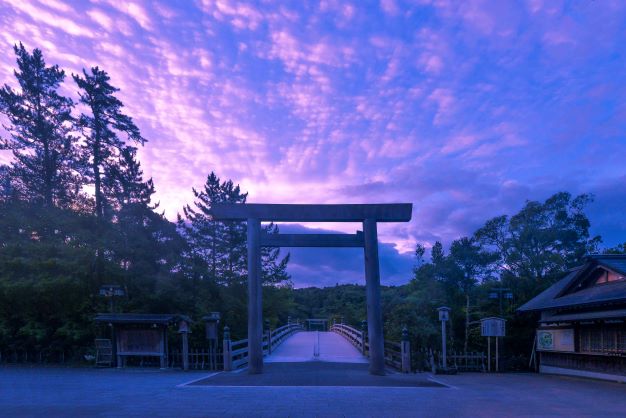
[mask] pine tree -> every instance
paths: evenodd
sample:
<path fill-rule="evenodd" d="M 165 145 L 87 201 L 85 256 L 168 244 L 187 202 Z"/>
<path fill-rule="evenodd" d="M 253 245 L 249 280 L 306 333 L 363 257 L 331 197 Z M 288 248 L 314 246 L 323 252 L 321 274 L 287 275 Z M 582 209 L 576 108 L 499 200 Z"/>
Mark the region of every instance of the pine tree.
<path fill-rule="evenodd" d="M 290 287 L 292 284 L 290 280 L 290 276 L 286 270 L 290 257 L 289 253 L 280 260 L 280 248 L 270 247 L 262 247 L 262 280 L 265 285 L 278 286 L 285 286 Z M 272 223 L 271 223 L 263 228 L 266 234 L 278 234 L 279 230 L 278 226 Z"/>
<path fill-rule="evenodd" d="M 14 194 L 12 183 L 9 171 L 10 171 L 10 167 L 7 165 L 0 165 L 0 202 L 6 202 L 10 200 Z"/>
<path fill-rule="evenodd" d="M 76 170 L 77 157 L 76 148 L 76 138 L 72 136 L 73 120 L 71 113 L 73 106 L 72 100 L 56 92 L 66 75 L 57 65 L 47 67 L 40 49 L 36 49 L 30 54 L 21 43 L 14 47 L 18 68 L 14 73 L 19 85 L 18 91 L 5 84 L 0 90 L 0 111 L 6 115 L 9 123 L 6 127 L 10 135 L 0 141 L 0 149 L 13 150 L 14 161 L 10 167 L 11 176 L 26 199 L 50 207 L 54 205 L 61 207 L 69 207 L 80 190 L 80 185 Z"/>
<path fill-rule="evenodd" d="M 231 221 L 216 221 L 211 218 L 210 209 L 215 203 L 231 203 L 242 204 L 246 202 L 247 194 L 242 192 L 239 186 L 234 184 L 231 180 L 223 181 L 212 171 L 208 176 L 203 190 L 192 189 L 196 199 L 193 206 L 188 205 L 183 208 L 184 218 L 179 215 L 178 224 L 181 233 L 189 240 L 190 248 L 186 255 L 187 260 L 197 262 L 201 260 L 207 273 L 206 276 L 219 283 L 231 286 L 245 284 L 247 279 L 247 231 L 245 222 Z M 289 276 L 286 271 L 289 256 L 279 259 L 279 249 L 264 248 L 262 254 L 262 265 L 263 279 L 266 284 L 277 285 L 288 284 Z M 266 233 L 279 233 L 276 225 L 270 224 L 265 227 Z M 198 274 L 198 269 L 193 270 Z"/>
<path fill-rule="evenodd" d="M 79 88 L 80 102 L 86 105 L 91 114 L 82 114 L 79 119 L 79 125 L 85 137 L 85 150 L 88 163 L 85 169 L 85 175 L 95 187 L 95 213 L 97 217 L 102 218 L 109 212 L 108 207 L 113 203 L 105 193 L 105 187 L 104 182 L 109 181 L 106 177 L 112 175 L 118 162 L 127 146 L 125 142 L 119 135 L 124 134 L 130 142 L 143 144 L 147 141 L 141 136 L 138 128 L 130 117 L 122 113 L 123 103 L 113 95 L 119 90 L 111 85 L 109 75 L 97 67 L 93 67 L 90 74 L 83 69 L 83 76 L 73 74 L 73 78 Z"/>
<path fill-rule="evenodd" d="M 205 263 L 209 277 L 217 282 L 228 284 L 244 281 L 247 266 L 246 255 L 246 234 L 245 223 L 239 222 L 222 222 L 214 221 L 210 215 L 210 209 L 213 204 L 226 202 L 235 203 L 245 203 L 248 194 L 241 192 L 239 186 L 235 186 L 232 181 L 223 181 L 212 172 L 208 175 L 203 189 L 199 191 L 193 188 L 195 199 L 193 206 L 188 205 L 183 208 L 185 220 L 179 217 L 179 227 L 190 243 L 190 253 L 186 256 L 202 260 Z"/>
<path fill-rule="evenodd" d="M 103 186 L 104 194 L 112 199 L 111 205 L 115 206 L 118 211 L 128 207 L 134 206 L 146 209 L 156 209 L 159 204 L 151 205 L 152 195 L 156 192 L 152 178 L 144 181 L 140 162 L 136 158 L 136 147 L 127 146 L 121 150 L 121 154 L 116 164 L 113 164 L 108 167 L 107 174 L 104 179 Z"/>

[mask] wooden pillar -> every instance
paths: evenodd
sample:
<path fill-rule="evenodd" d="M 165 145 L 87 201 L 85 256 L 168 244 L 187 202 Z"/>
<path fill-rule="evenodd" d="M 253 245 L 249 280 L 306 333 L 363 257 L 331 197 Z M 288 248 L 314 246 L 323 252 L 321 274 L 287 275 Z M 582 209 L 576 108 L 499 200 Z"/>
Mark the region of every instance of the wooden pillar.
<path fill-rule="evenodd" d="M 119 355 L 121 351 L 121 343 L 119 340 L 121 336 L 122 333 L 117 331 L 115 325 L 113 325 L 113 330 L 114 340 L 113 344 L 116 348 L 116 351 L 115 349 L 117 359 L 116 364 L 117 362 L 117 368 L 123 368 L 125 365 L 123 356 Z"/>
<path fill-rule="evenodd" d="M 499 372 L 499 353 L 498 342 L 499 338 L 497 335 L 495 338 L 495 371 L 498 372 Z"/>
<path fill-rule="evenodd" d="M 401 348 L 401 368 L 403 373 L 408 373 L 411 371 L 410 348 L 410 343 L 409 338 L 408 331 L 405 326 L 402 331 Z"/>
<path fill-rule="evenodd" d="M 488 336 L 487 338 L 488 344 L 488 351 L 487 358 L 488 368 L 488 372 L 491 372 L 491 337 Z"/>
<path fill-rule="evenodd" d="M 366 219 L 363 223 L 365 265 L 367 308 L 368 333 L 369 341 L 369 357 L 370 361 L 369 370 L 370 374 L 379 375 L 385 375 L 384 348 L 384 341 L 381 305 L 380 277 L 378 253 L 377 230 L 376 220 L 372 219 Z"/>
<path fill-rule="evenodd" d="M 165 326 L 162 330 L 162 337 L 160 346 L 161 350 L 160 363 L 160 367 L 161 369 L 165 369 L 167 368 L 166 359 L 166 354 L 167 346 L 166 348 L 167 332 Z"/>
<path fill-rule="evenodd" d="M 232 352 L 229 327 L 225 325 L 224 329 L 223 344 L 223 365 L 224 371 L 232 371 L 232 359 L 231 350 Z"/>
<path fill-rule="evenodd" d="M 258 374 L 263 372 L 263 331 L 262 308 L 262 286 L 260 232 L 260 220 L 251 218 L 247 222 L 248 271 L 248 370 L 249 374 Z"/>
<path fill-rule="evenodd" d="M 188 336 L 188 332 L 184 331 L 183 333 L 182 331 L 182 362 L 183 370 L 186 370 L 185 371 L 189 369 L 189 357 Z"/>

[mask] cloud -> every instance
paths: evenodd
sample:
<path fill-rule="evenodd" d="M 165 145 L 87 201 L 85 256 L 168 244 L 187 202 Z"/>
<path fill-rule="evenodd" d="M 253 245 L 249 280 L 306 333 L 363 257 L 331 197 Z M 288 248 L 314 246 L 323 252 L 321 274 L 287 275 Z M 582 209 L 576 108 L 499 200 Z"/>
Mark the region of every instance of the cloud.
<path fill-rule="evenodd" d="M 338 283 L 340 284 L 353 283 L 364 284 L 365 280 L 363 249 L 357 248 L 285 248 L 280 250 L 283 254 L 290 253 L 289 272 L 296 287 L 321 286 L 332 286 Z M 381 283 L 385 285 L 396 285 L 406 283 L 412 276 L 412 269 L 415 264 L 411 254 L 402 254 L 397 251 L 394 244 L 390 243 L 379 242 L 379 251 Z M 281 233 L 309 234 L 314 233 L 336 233 L 339 231 L 315 228 L 308 228 L 295 224 L 279 225 Z"/>
<path fill-rule="evenodd" d="M 0 2 L 0 83 L 15 86 L 13 44 L 22 40 L 28 48 L 41 47 L 48 63 L 61 65 L 69 74 L 97 64 L 109 73 L 121 99 L 149 142 L 139 152 L 145 173 L 154 178 L 161 207 L 171 219 L 192 198 L 191 187 L 200 187 L 210 171 L 241 184 L 252 202 L 311 203 L 413 202 L 413 220 L 406 224 L 380 225 L 381 263 L 389 283 L 410 278 L 411 254 L 416 243 L 449 242 L 476 229 L 490 217 L 519 210 L 527 199 L 544 199 L 556 191 L 594 192 L 597 200 L 590 209 L 593 230 L 615 243 L 626 232 L 614 214 L 619 213 L 626 147 L 626 94 L 621 57 L 625 36 L 626 6 L 618 1 L 568 3 L 533 0 L 512 5 L 505 2 L 424 0 L 416 1 L 382 1 L 367 5 L 350 1 L 324 0 L 320 4 L 218 0 L 187 2 L 94 0 L 89 2 L 32 1 Z M 363 274 L 359 251 L 297 250 L 289 271 L 303 283 L 330 283 L 337 280 L 360 281 Z M 323 224 L 316 227 L 352 233 L 359 225 Z M 68 78 L 61 92 L 76 98 L 76 88 Z"/>
<path fill-rule="evenodd" d="M 59 3 L 54 2 L 49 4 L 53 6 L 56 5 L 57 12 L 54 12 L 44 7 L 43 8 L 41 3 L 35 2 L 25 1 L 11 2 L 11 7 L 15 10 L 26 15 L 31 19 L 41 24 L 47 25 L 51 27 L 66 33 L 68 35 L 91 38 L 95 36 L 94 32 L 90 29 L 77 23 L 73 20 L 64 16 L 64 14 L 58 14 L 58 7 Z"/>

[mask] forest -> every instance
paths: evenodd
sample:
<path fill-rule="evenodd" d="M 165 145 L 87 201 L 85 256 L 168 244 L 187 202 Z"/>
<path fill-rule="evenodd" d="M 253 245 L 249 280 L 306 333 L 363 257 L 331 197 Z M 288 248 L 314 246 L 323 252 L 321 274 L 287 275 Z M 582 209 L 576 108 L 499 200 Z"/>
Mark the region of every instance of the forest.
<path fill-rule="evenodd" d="M 138 147 L 151 146 L 115 94 L 119 91 L 105 70 L 95 67 L 69 77 L 56 65 L 47 65 L 40 49 L 28 50 L 21 44 L 14 46 L 17 64 L 15 75 L 17 89 L 6 84 L 0 88 L 0 150 L 12 154 L 11 163 L 0 166 L 0 354 L 18 351 L 53 359 L 61 352 L 64 358 L 78 359 L 93 346 L 93 339 L 101 331 L 93 324 L 95 313 L 109 311 L 109 302 L 98 293 L 103 284 L 121 285 L 126 295 L 116 299 L 114 309 L 119 312 L 182 313 L 195 319 L 191 341 L 198 346 L 204 342 L 202 316 L 217 310 L 235 339 L 246 337 L 246 223 L 212 221 L 207 212 L 213 203 L 245 203 L 248 195 L 233 180 L 220 178 L 215 170 L 209 173 L 202 188 L 193 190 L 194 201 L 181 208 L 176 221 L 167 220 L 154 199 L 155 183 L 144 175 L 137 155 Z M 508 319 L 505 347 L 511 357 L 529 355 L 536 318 L 517 314 L 514 309 L 560 278 L 567 270 L 579 264 L 587 254 L 598 252 L 625 253 L 625 245 L 603 249 L 601 237 L 590 235 L 590 222 L 584 211 L 593 196 L 559 192 L 542 202 L 528 200 L 518 213 L 492 218 L 470 236 L 455 239 L 447 248 L 438 241 L 428 249 L 419 243 L 415 250 L 415 268 L 406 285 L 382 288 L 386 338 L 398 340 L 405 325 L 416 347 L 438 347 L 439 329 L 436 308 L 444 304 L 452 308 L 450 342 L 457 351 L 482 349 L 485 344 L 476 325 L 478 318 L 497 315 Z M 358 327 L 365 316 L 365 289 L 357 285 L 295 289 L 288 271 L 289 255 L 272 248 L 263 252 L 264 315 L 273 327 L 291 318 L 322 317 L 344 321 Z M 75 90 L 77 100 L 61 95 L 61 85 Z M 265 225 L 267 233 L 279 233 L 278 225 Z"/>

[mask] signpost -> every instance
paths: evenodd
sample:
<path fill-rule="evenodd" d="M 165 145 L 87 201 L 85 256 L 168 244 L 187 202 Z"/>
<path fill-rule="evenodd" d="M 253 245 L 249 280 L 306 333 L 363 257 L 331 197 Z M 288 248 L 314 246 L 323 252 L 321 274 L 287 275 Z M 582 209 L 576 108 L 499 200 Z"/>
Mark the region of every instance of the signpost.
<path fill-rule="evenodd" d="M 443 306 L 438 308 L 439 316 L 439 320 L 441 321 L 442 337 L 442 367 L 445 371 L 447 368 L 447 358 L 446 335 L 446 323 L 449 319 L 449 313 L 451 309 L 448 307 Z"/>
<path fill-rule="evenodd" d="M 491 337 L 495 337 L 496 350 L 495 361 L 495 369 L 497 373 L 499 370 L 499 350 L 498 337 L 504 337 L 506 333 L 505 326 L 506 319 L 495 317 L 488 317 L 480 320 L 481 326 L 481 335 L 487 337 L 488 345 L 488 371 L 491 371 Z"/>
<path fill-rule="evenodd" d="M 210 361 L 214 366 L 217 362 L 218 332 L 218 325 L 220 321 L 221 317 L 221 312 L 210 312 L 209 315 L 203 317 L 205 324 L 206 339 L 208 340 L 209 344 Z"/>

